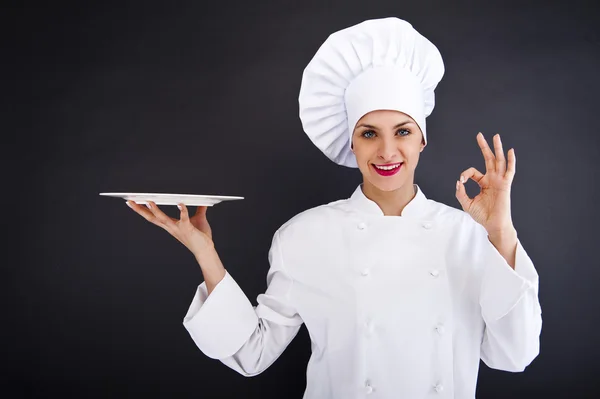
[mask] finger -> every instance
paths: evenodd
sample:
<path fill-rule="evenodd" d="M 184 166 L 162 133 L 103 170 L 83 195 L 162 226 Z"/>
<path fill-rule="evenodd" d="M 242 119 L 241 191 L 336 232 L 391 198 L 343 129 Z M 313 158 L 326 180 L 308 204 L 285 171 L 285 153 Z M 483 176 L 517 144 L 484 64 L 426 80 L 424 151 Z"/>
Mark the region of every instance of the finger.
<path fill-rule="evenodd" d="M 171 233 L 170 229 L 158 220 L 158 219 L 149 209 L 147 205 L 143 206 L 138 204 L 133 201 L 126 201 L 126 204 L 136 212 L 146 219 L 149 222 L 157 226 L 162 228 Z M 174 222 L 178 220 L 170 218 Z"/>
<path fill-rule="evenodd" d="M 483 188 L 483 184 L 482 179 L 486 176 L 483 174 L 475 168 L 473 167 L 469 167 L 471 168 L 467 169 L 461 173 L 459 181 L 463 186 L 469 179 L 473 179 L 479 186 Z"/>
<path fill-rule="evenodd" d="M 185 204 L 183 203 L 181 203 L 176 206 L 180 209 L 180 220 L 185 223 L 189 222 L 189 215 L 188 210 Z"/>
<path fill-rule="evenodd" d="M 127 203 L 126 204 L 137 213 L 143 217 L 148 221 L 154 224 L 155 224 L 159 221 L 157 219 L 151 211 L 145 206 L 140 205 L 133 201 L 129 200 L 125 202 Z"/>
<path fill-rule="evenodd" d="M 482 133 L 480 131 L 477 136 L 477 140 L 479 145 L 481 149 L 485 160 L 486 168 L 486 173 L 495 171 L 496 167 L 495 162 L 495 157 L 490 148 Z"/>
<path fill-rule="evenodd" d="M 154 215 L 145 207 L 136 203 L 137 202 L 130 200 L 126 200 L 126 204 L 137 213 L 144 217 L 147 220 L 151 222 L 155 219 Z"/>
<path fill-rule="evenodd" d="M 500 136 L 500 134 L 496 134 L 493 138 L 495 151 L 496 163 L 496 168 L 497 172 L 504 176 L 506 169 L 506 161 Z"/>
<path fill-rule="evenodd" d="M 516 157 L 514 148 L 513 148 L 508 151 L 508 165 L 505 177 L 511 184 L 513 182 L 514 176 L 516 172 Z"/>
<path fill-rule="evenodd" d="M 150 211 L 156 218 L 157 221 L 161 224 L 168 230 L 173 228 L 175 219 L 171 218 L 164 213 L 153 201 L 148 201 L 146 205 Z"/>
<path fill-rule="evenodd" d="M 463 210 L 467 213 L 470 208 L 471 204 L 473 200 L 467 195 L 465 187 L 459 180 L 457 180 L 456 185 L 456 197 L 460 204 Z"/>
<path fill-rule="evenodd" d="M 198 206 L 195 213 L 195 216 L 200 215 L 204 215 L 205 217 L 207 210 L 208 206 Z"/>

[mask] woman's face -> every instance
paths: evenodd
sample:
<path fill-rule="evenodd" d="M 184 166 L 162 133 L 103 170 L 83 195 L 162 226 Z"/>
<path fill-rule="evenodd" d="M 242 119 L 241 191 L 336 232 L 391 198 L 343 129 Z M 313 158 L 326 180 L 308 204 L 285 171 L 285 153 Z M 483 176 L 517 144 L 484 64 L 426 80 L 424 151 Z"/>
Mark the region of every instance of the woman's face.
<path fill-rule="evenodd" d="M 372 185 L 382 191 L 394 191 L 408 184 L 412 187 L 414 180 L 414 172 L 419 160 L 420 153 L 425 146 L 421 130 L 412 118 L 402 112 L 387 110 L 378 110 L 365 114 L 357 123 L 352 138 L 352 144 L 359 168 L 363 176 L 364 183 Z M 377 166 L 387 166 L 386 168 L 401 165 L 391 170 L 382 170 Z"/>

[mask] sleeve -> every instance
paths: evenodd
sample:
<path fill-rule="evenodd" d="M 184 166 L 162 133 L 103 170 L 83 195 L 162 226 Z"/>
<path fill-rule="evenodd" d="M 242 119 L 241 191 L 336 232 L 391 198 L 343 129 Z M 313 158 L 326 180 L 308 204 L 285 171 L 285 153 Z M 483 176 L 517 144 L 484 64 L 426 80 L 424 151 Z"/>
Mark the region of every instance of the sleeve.
<path fill-rule="evenodd" d="M 293 279 L 285 269 L 282 254 L 279 230 L 275 234 L 269 253 L 270 268 L 267 274 L 267 291 L 257 296 L 258 304 L 255 308 L 227 270 L 225 276 L 217 285 L 208 297 L 205 281 L 198 288 L 183 321 L 184 326 L 199 349 L 208 357 L 216 359 L 245 376 L 254 376 L 268 368 L 283 352 L 298 332 L 303 322 L 292 301 Z"/>
<path fill-rule="evenodd" d="M 485 325 L 483 339 L 481 345 L 481 358 L 490 368 L 513 372 L 523 371 L 538 356 L 540 345 L 539 340 L 542 325 L 541 310 L 538 296 L 539 278 L 532 261 L 517 237 L 517 244 L 515 262 L 515 270 L 511 267 L 488 239 L 487 232 L 482 228 L 483 232 L 478 235 L 481 244 L 477 246 L 483 252 L 480 259 L 485 259 L 480 291 L 480 306 Z"/>

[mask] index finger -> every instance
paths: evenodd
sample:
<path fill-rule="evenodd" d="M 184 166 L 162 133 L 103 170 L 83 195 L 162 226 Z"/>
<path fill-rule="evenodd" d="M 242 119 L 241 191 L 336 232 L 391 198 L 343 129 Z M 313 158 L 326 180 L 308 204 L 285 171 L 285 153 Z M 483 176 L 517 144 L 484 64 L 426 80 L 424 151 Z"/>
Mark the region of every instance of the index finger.
<path fill-rule="evenodd" d="M 126 204 L 137 213 L 143 217 L 148 221 L 161 227 L 165 228 L 166 224 L 159 219 L 149 208 L 148 205 L 144 206 L 138 204 L 134 201 L 130 200 L 126 200 Z M 176 220 L 165 215 L 169 220 L 174 221 Z"/>
<path fill-rule="evenodd" d="M 494 172 L 496 169 L 496 160 L 494 155 L 483 135 L 480 131 L 477 136 L 477 140 L 479 145 L 481 149 L 485 160 L 486 168 L 486 172 Z"/>

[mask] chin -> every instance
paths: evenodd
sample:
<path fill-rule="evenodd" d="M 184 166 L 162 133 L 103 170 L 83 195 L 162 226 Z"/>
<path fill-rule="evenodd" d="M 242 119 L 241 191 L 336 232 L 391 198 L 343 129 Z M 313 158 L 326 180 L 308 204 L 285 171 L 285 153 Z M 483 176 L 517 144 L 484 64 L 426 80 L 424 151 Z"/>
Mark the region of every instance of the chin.
<path fill-rule="evenodd" d="M 401 189 L 410 179 L 411 174 L 409 170 L 401 170 L 395 175 L 387 177 L 381 176 L 371 169 L 372 167 L 367 162 L 366 167 L 360 169 L 363 176 L 363 181 L 368 183 L 371 186 L 382 192 L 392 192 Z M 402 167 L 403 169 L 406 165 L 406 161 Z"/>
<path fill-rule="evenodd" d="M 392 179 L 388 179 L 389 181 L 382 182 L 381 179 L 369 179 L 369 183 L 376 188 L 381 191 L 388 192 L 395 191 L 399 189 L 403 186 L 404 182 L 403 180 L 398 180 L 392 181 Z"/>

